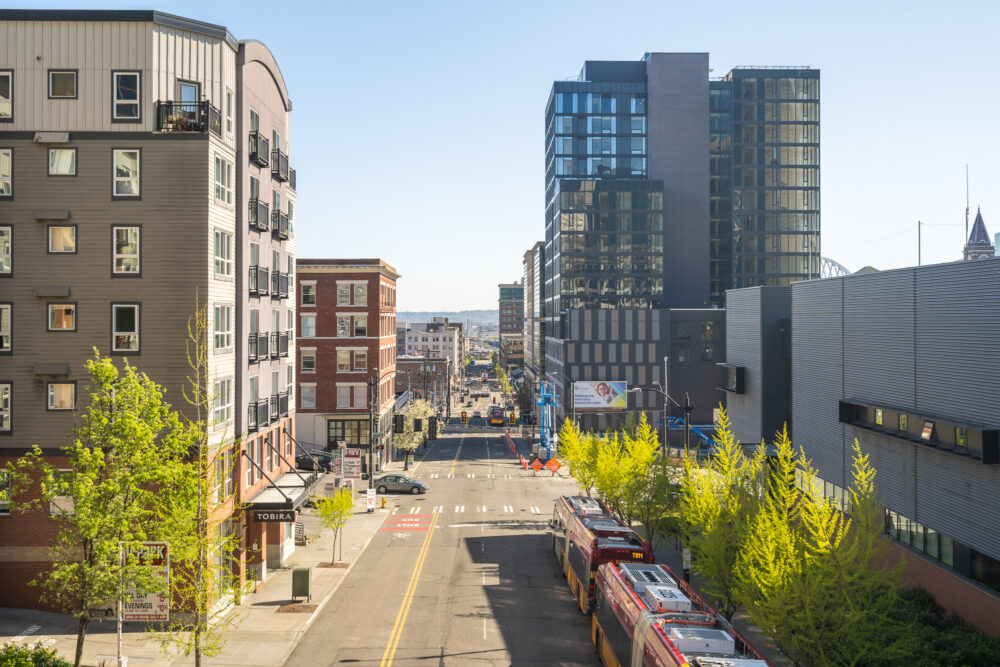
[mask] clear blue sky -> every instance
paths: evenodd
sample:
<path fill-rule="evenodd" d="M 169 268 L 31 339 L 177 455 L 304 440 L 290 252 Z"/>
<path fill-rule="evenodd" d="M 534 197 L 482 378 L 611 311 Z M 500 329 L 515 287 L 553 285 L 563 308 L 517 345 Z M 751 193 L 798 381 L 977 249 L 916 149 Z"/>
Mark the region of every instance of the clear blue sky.
<path fill-rule="evenodd" d="M 990 235 L 1000 231 L 1000 168 L 995 118 L 1000 100 L 995 68 L 1000 61 L 1000 2 L 593 2 L 589 1 L 419 2 L 201 2 L 174 0 L 161 6 L 109 0 L 97 3 L 14 3 L 18 6 L 156 9 L 227 26 L 238 39 L 258 38 L 274 51 L 293 99 L 291 161 L 298 174 L 298 251 L 300 256 L 381 257 L 401 270 L 398 307 L 402 310 L 496 308 L 497 284 L 520 278 L 522 253 L 543 235 L 543 111 L 552 80 L 575 77 L 586 59 L 638 60 L 646 51 L 707 51 L 716 77 L 739 65 L 806 65 L 821 69 L 822 252 L 853 270 L 869 264 L 884 270 L 917 262 L 917 220 L 924 220 L 923 257 L 925 264 L 959 259 L 964 235 L 965 165 L 969 164 L 972 216 L 980 203 Z"/>

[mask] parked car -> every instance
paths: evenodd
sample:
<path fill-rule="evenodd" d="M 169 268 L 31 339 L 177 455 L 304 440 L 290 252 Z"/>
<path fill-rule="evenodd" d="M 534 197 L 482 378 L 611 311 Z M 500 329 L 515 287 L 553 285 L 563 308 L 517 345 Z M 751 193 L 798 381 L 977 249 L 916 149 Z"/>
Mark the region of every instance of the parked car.
<path fill-rule="evenodd" d="M 307 470 L 318 470 L 329 473 L 332 469 L 332 462 L 331 457 L 325 454 L 316 453 L 311 456 L 307 454 L 297 454 L 296 459 L 296 468 Z"/>
<path fill-rule="evenodd" d="M 377 493 L 385 493 L 390 492 L 419 494 L 427 492 L 430 488 L 427 484 L 418 481 L 404 475 L 394 474 L 385 475 L 374 480 Z"/>

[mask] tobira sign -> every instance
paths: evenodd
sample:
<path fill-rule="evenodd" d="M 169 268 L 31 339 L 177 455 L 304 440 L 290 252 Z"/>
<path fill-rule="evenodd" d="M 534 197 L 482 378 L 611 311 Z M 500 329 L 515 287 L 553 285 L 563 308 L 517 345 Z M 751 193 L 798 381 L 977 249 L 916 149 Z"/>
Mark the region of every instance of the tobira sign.
<path fill-rule="evenodd" d="M 296 522 L 296 511 L 291 509 L 283 509 L 281 510 L 254 510 L 253 517 L 255 522 Z"/>

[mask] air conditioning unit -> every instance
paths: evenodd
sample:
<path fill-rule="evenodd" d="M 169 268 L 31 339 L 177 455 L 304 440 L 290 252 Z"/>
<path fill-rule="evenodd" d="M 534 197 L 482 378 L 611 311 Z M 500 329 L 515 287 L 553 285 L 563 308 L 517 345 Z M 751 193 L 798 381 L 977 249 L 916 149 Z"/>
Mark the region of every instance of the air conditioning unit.
<path fill-rule="evenodd" d="M 690 627 L 671 627 L 667 632 L 667 636 L 678 650 L 684 654 L 696 654 L 705 653 L 726 656 L 733 656 L 735 652 L 735 643 L 733 637 L 723 630 L 712 628 Z"/>
<path fill-rule="evenodd" d="M 665 571 L 655 564 L 623 563 L 620 567 L 621 572 L 632 584 L 634 589 L 639 584 L 658 584 L 670 586 L 676 585 L 674 581 Z"/>
<path fill-rule="evenodd" d="M 654 613 L 664 613 L 672 611 L 692 611 L 692 602 L 677 588 L 662 585 L 648 584 L 642 594 L 642 599 L 650 610 Z"/>

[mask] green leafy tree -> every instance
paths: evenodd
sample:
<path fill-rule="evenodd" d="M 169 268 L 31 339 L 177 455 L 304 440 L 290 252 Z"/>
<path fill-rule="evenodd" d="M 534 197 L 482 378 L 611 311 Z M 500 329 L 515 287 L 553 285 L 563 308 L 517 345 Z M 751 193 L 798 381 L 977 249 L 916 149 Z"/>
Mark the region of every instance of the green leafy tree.
<path fill-rule="evenodd" d="M 59 657 L 54 649 L 45 648 L 40 641 L 33 646 L 20 645 L 11 642 L 0 645 L 0 664 L 4 667 L 70 667 L 71 663 Z"/>
<path fill-rule="evenodd" d="M 186 486 L 187 444 L 181 422 L 165 401 L 162 388 L 123 359 L 121 370 L 95 350 L 95 357 L 85 364 L 91 382 L 85 391 L 90 401 L 79 416 L 70 443 L 63 451 L 68 459 L 67 474 L 49 464 L 38 447 L 11 465 L 13 510 L 23 512 L 50 510 L 59 532 L 50 548 L 51 569 L 31 583 L 43 587 L 42 598 L 77 619 L 77 639 L 74 664 L 79 666 L 90 621 L 90 610 L 120 599 L 123 588 L 163 593 L 161 580 L 151 569 L 120 557 L 144 541 L 167 539 L 182 510 L 175 502 Z"/>
<path fill-rule="evenodd" d="M 598 461 L 601 439 L 593 434 L 581 432 L 574 422 L 566 418 L 559 434 L 559 442 L 560 456 L 569 466 L 571 475 L 575 478 L 580 487 L 589 497 L 596 483 L 598 470 Z"/>
<path fill-rule="evenodd" d="M 240 450 L 240 443 L 225 432 L 211 439 L 207 423 L 216 399 L 222 404 L 225 399 L 211 394 L 208 309 L 196 297 L 195 310 L 189 319 L 186 346 L 190 374 L 183 392 L 193 418 L 185 418 L 184 437 L 189 457 L 184 489 L 172 500 L 180 510 L 180 521 L 173 526 L 171 541 L 171 591 L 173 599 L 182 602 L 190 613 L 173 615 L 160 639 L 164 649 L 173 645 L 184 655 L 194 655 L 195 666 L 201 666 L 203 657 L 217 656 L 224 647 L 229 634 L 246 616 L 229 605 L 239 601 L 240 589 L 236 571 L 236 560 L 243 543 L 243 536 L 238 528 L 242 523 L 243 506 L 237 501 L 232 478 L 234 461 Z"/>
<path fill-rule="evenodd" d="M 322 526 L 333 531 L 333 545 L 331 559 L 331 563 L 336 562 L 336 548 L 339 531 L 344 527 L 354 510 L 353 496 L 349 489 L 343 488 L 332 496 L 323 497 L 316 501 L 317 514 Z"/>
<path fill-rule="evenodd" d="M 717 602 L 718 609 L 728 619 L 732 617 L 739 605 L 742 581 L 738 573 L 737 565 L 758 509 L 762 491 L 761 482 L 766 459 L 763 447 L 759 447 L 753 457 L 746 456 L 734 436 L 725 410 L 720 408 L 716 431 L 717 445 L 710 457 L 707 467 L 701 468 L 692 453 L 685 457 L 680 496 L 686 542 L 691 551 L 693 570 L 705 578 L 704 591 Z"/>
<path fill-rule="evenodd" d="M 654 544 L 680 534 L 680 484 L 682 477 L 682 469 L 662 455 L 657 455 L 646 475 L 638 480 L 642 482 L 638 490 L 635 514 L 635 519 L 642 527 L 642 533 L 647 540 Z"/>
<path fill-rule="evenodd" d="M 405 452 L 404 465 L 404 471 L 408 470 L 409 455 L 417 449 L 424 440 L 427 427 L 427 419 L 436 413 L 428 401 L 420 399 L 409 401 L 401 412 L 404 416 L 404 433 L 393 433 L 393 443 L 395 447 Z M 423 419 L 422 431 L 414 431 L 414 419 Z"/>
<path fill-rule="evenodd" d="M 643 413 L 633 436 L 627 432 L 609 434 L 598 446 L 595 485 L 601 495 L 612 510 L 630 526 L 635 522 L 643 505 L 648 499 L 649 476 L 659 448 L 656 431 L 652 429 Z"/>

